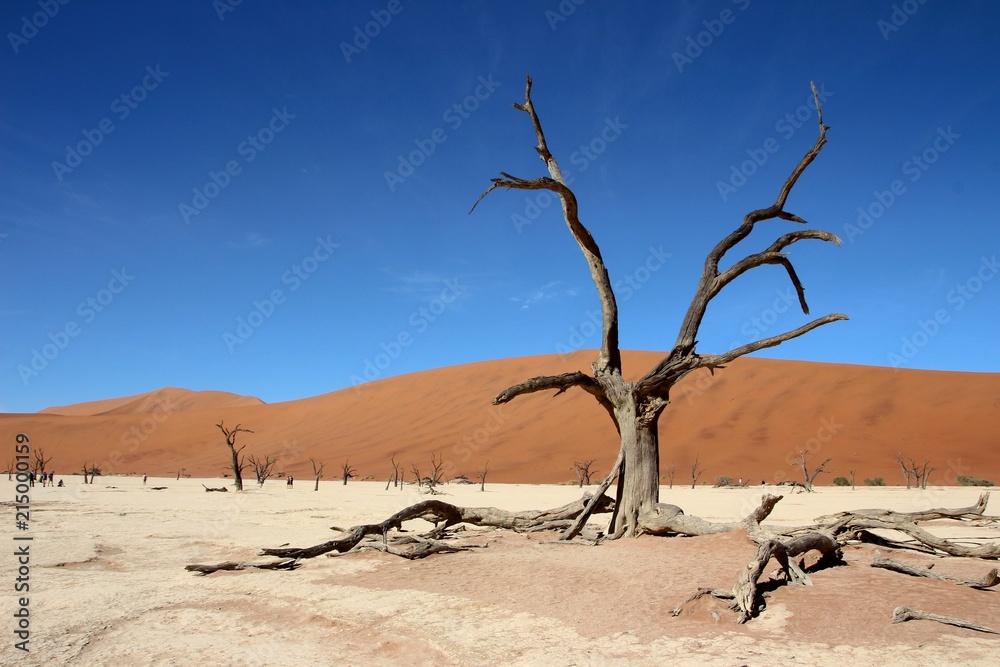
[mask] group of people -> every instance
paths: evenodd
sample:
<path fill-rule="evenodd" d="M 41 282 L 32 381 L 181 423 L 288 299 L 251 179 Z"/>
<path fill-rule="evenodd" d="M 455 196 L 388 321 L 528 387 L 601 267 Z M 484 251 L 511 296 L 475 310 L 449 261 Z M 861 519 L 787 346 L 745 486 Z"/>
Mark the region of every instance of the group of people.
<path fill-rule="evenodd" d="M 59 480 L 58 485 L 56 484 L 54 472 L 47 472 L 43 471 L 40 475 L 36 475 L 36 472 L 32 471 L 29 474 L 29 485 L 34 487 L 36 479 L 40 481 L 42 486 L 58 486 L 60 487 L 64 486 L 63 480 Z"/>
<path fill-rule="evenodd" d="M 289 488 L 293 486 L 294 478 L 293 476 L 289 475 L 286 480 L 286 487 L 290 487 Z"/>

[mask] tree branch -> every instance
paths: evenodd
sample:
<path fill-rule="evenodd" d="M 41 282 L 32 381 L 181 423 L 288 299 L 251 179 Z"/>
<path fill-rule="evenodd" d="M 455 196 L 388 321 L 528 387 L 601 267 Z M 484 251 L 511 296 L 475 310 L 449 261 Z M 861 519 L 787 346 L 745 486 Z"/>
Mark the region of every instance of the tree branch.
<path fill-rule="evenodd" d="M 495 405 L 504 404 L 521 395 L 552 389 L 557 389 L 556 396 L 575 386 L 581 388 L 594 396 L 602 406 L 608 410 L 617 425 L 612 404 L 607 397 L 603 388 L 596 379 L 579 371 L 553 376 L 539 376 L 508 388 L 496 396 L 491 403 Z"/>
<path fill-rule="evenodd" d="M 818 116 L 819 133 L 816 141 L 796 166 L 783 185 L 774 204 L 766 208 L 753 211 L 744 216 L 742 224 L 714 247 L 707 257 L 695 296 L 684 318 L 674 349 L 686 354 L 693 352 L 698 332 L 709 302 L 719 289 L 713 290 L 719 277 L 718 264 L 726 253 L 751 233 L 755 224 L 763 220 L 778 218 L 800 223 L 805 223 L 803 219 L 784 210 L 788 196 L 801 175 L 817 156 L 826 142 L 827 127 L 823 124 L 821 106 L 816 88 L 813 83 L 812 88 Z M 763 253 L 774 252 L 801 238 L 819 238 L 832 241 L 830 238 L 811 232 L 797 236 L 793 233 L 782 237 Z"/>
<path fill-rule="evenodd" d="M 598 246 L 592 235 L 579 219 L 577 199 L 573 191 L 569 188 L 555 159 L 549 151 L 539 119 L 530 96 L 532 81 L 529 75 L 526 79 L 525 100 L 524 104 L 513 104 L 516 109 L 526 112 L 530 116 L 538 143 L 535 149 L 546 166 L 552 178 L 522 179 L 501 171 L 502 178 L 494 178 L 491 185 L 480 197 L 473 206 L 472 211 L 484 197 L 498 187 L 505 187 L 509 189 L 547 189 L 557 194 L 561 200 L 564 218 L 571 233 L 581 249 L 588 264 L 602 306 L 602 341 L 600 355 L 593 365 L 595 374 L 621 374 L 621 359 L 619 346 L 618 311 L 612 285 Z"/>
<path fill-rule="evenodd" d="M 835 313 L 819 318 L 786 333 L 752 342 L 719 355 L 700 355 L 698 366 L 712 369 L 721 367 L 737 358 L 762 349 L 776 346 L 788 340 L 799 337 L 820 326 L 837 321 L 849 319 L 845 314 Z"/>

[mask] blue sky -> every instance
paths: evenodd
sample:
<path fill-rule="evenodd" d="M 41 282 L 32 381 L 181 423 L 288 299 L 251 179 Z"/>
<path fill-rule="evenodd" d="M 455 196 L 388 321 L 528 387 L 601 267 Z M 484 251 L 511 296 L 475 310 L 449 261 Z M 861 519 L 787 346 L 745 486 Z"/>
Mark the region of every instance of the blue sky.
<path fill-rule="evenodd" d="M 501 3 L 203 1 L 154 3 L 13 0 L 2 5 L 0 140 L 0 411 L 17 412 L 174 386 L 252 394 L 272 403 L 338 390 L 356 382 L 467 362 L 595 347 L 598 302 L 584 261 L 551 199 L 537 193 L 495 191 L 467 216 L 475 200 L 501 170 L 526 178 L 543 175 L 528 117 L 510 106 L 523 100 L 525 73 L 534 78 L 533 98 L 552 149 L 580 199 L 581 218 L 596 236 L 618 291 L 624 349 L 670 349 L 708 250 L 750 210 L 772 204 L 782 182 L 817 136 L 809 81 L 821 90 L 829 143 L 797 185 L 786 208 L 845 239 L 843 247 L 804 241 L 790 248 L 815 316 L 842 311 L 851 317 L 764 353 L 768 357 L 943 370 L 998 372 L 1000 136 L 999 9 L 995 3 L 902 2 L 780 3 L 749 0 L 680 3 L 520 2 Z M 728 287 L 711 305 L 698 348 L 711 353 L 798 326 L 811 318 L 795 310 L 783 270 L 764 266 Z M 761 249 L 795 224 L 770 220 L 746 240 L 743 255 Z"/>

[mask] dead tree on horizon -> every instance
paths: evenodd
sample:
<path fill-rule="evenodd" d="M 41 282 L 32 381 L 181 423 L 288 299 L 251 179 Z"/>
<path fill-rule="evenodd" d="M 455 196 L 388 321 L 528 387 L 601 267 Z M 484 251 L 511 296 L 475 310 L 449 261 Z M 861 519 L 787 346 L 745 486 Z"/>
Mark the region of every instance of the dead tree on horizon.
<path fill-rule="evenodd" d="M 666 468 L 666 476 L 668 480 L 669 485 L 668 489 L 672 489 L 673 487 L 675 472 L 675 467 L 672 465 Z"/>
<path fill-rule="evenodd" d="M 88 472 L 90 476 L 90 484 L 93 485 L 96 476 L 100 476 L 102 474 L 102 470 L 95 462 L 88 469 L 85 463 L 84 468 L 84 481 L 86 485 L 87 476 Z"/>
<path fill-rule="evenodd" d="M 216 425 L 225 436 L 227 445 L 231 454 L 231 464 L 234 475 L 236 490 L 241 492 L 243 488 L 242 472 L 247 466 L 247 465 L 241 453 L 246 445 L 236 448 L 235 443 L 237 436 L 240 432 L 249 433 L 253 433 L 252 430 L 241 428 L 240 424 L 231 430 L 224 426 L 224 420 L 220 420 L 220 423 Z"/>
<path fill-rule="evenodd" d="M 906 488 L 908 491 L 911 487 L 910 479 L 911 471 L 907 466 L 905 462 L 904 458 L 901 452 L 897 452 L 896 459 L 900 466 L 905 478 Z"/>
<path fill-rule="evenodd" d="M 343 485 L 347 485 L 349 479 L 357 477 L 357 472 L 355 468 L 349 463 L 349 458 L 341 465 L 341 471 L 342 475 Z"/>
<path fill-rule="evenodd" d="M 591 467 L 596 460 L 595 458 L 587 460 L 575 461 L 572 468 L 575 472 L 578 478 L 580 487 L 591 484 L 591 476 L 597 474 L 597 470 L 591 470 Z"/>
<path fill-rule="evenodd" d="M 705 472 L 705 468 L 700 466 L 700 454 L 696 456 L 695 460 L 691 466 L 691 480 L 692 478 L 691 488 L 695 490 L 697 482 L 701 475 Z"/>
<path fill-rule="evenodd" d="M 13 456 L 9 462 L 7 467 L 7 471 L 5 471 L 8 475 L 8 481 L 12 481 L 16 466 L 16 460 Z"/>
<path fill-rule="evenodd" d="M 480 491 L 483 492 L 485 491 L 485 482 L 489 469 L 489 461 L 487 460 L 482 470 L 477 471 L 477 476 L 481 483 Z"/>
<path fill-rule="evenodd" d="M 319 463 L 318 467 L 315 459 L 309 458 L 312 465 L 315 482 L 314 491 L 318 491 L 320 479 L 321 479 L 325 465 L 324 463 Z"/>
<path fill-rule="evenodd" d="M 807 492 L 813 492 L 813 483 L 816 477 L 821 473 L 825 471 L 825 467 L 833 458 L 827 458 L 811 472 L 808 466 L 808 452 L 805 450 L 800 450 L 795 456 L 794 463 L 802 469 L 804 477 L 804 487 Z"/>
<path fill-rule="evenodd" d="M 915 488 L 925 490 L 929 476 L 935 469 L 930 467 L 930 460 L 925 460 L 922 465 L 917 463 L 913 458 L 909 458 L 908 466 L 913 477 Z"/>
<path fill-rule="evenodd" d="M 529 116 L 537 141 L 536 152 L 547 168 L 548 176 L 524 179 L 502 172 L 472 207 L 495 189 L 546 190 L 560 198 L 564 218 L 587 263 L 601 303 L 602 331 L 600 351 L 592 366 L 592 376 L 577 370 L 560 375 L 535 377 L 504 390 L 494 398 L 493 404 L 502 404 L 524 394 L 552 390 L 558 395 L 574 387 L 590 393 L 610 416 L 620 436 L 619 460 L 608 479 L 617 478 L 616 505 L 609 530 L 615 537 L 640 533 L 639 514 L 659 502 L 659 417 L 670 401 L 670 390 L 688 374 L 704 368 L 713 373 L 739 357 L 786 342 L 826 324 L 848 318 L 838 313 L 823 316 L 787 332 L 751 342 L 719 354 L 701 354 L 696 349 L 699 331 L 711 300 L 745 272 L 768 264 L 784 268 L 797 293 L 802 312 L 809 314 L 804 289 L 785 249 L 799 241 L 812 239 L 840 244 L 840 239 L 830 232 L 805 229 L 783 234 L 763 250 L 749 254 L 723 269 L 719 266 L 726 254 L 751 234 L 757 223 L 777 219 L 799 224 L 806 221 L 784 208 L 795 183 L 826 144 L 826 131 L 818 93 L 812 85 L 819 130 L 815 144 L 807 151 L 781 187 L 774 204 L 745 214 L 740 225 L 723 239 L 708 253 L 697 287 L 671 351 L 641 378 L 633 383 L 623 378 L 619 338 L 618 308 L 613 285 L 596 240 L 580 220 L 578 200 L 549 149 L 531 97 L 532 79 L 527 76 L 524 102 L 513 106 Z"/>
<path fill-rule="evenodd" d="M 431 462 L 431 474 L 424 479 L 424 483 L 431 495 L 435 495 L 437 486 L 443 483 L 444 465 L 444 459 L 442 455 L 432 453 Z"/>
<path fill-rule="evenodd" d="M 33 470 L 38 477 L 46 471 L 46 465 L 52 460 L 51 456 L 47 458 L 45 457 L 43 449 L 40 448 L 32 451 L 34 459 L 33 464 Z"/>
<path fill-rule="evenodd" d="M 390 461 L 391 461 L 392 471 L 387 482 L 386 489 L 387 491 L 390 483 L 393 484 L 394 488 L 401 485 L 400 471 L 402 466 L 395 459 L 395 453 L 392 454 Z"/>
<path fill-rule="evenodd" d="M 248 464 L 254 473 L 258 484 L 261 489 L 266 479 L 272 476 L 272 471 L 277 461 L 277 457 L 270 457 L 265 454 L 263 459 L 259 459 L 254 455 L 250 455 L 247 460 Z"/>

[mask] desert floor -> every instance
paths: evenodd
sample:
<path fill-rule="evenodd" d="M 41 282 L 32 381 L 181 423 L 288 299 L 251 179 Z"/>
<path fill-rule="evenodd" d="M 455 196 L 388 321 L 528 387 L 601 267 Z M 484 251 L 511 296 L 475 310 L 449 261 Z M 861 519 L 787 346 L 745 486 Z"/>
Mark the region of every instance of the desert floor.
<path fill-rule="evenodd" d="M 384 483 L 323 481 L 317 493 L 311 480 L 299 479 L 290 491 L 280 479 L 241 493 L 205 493 L 201 482 L 220 487 L 225 480 L 169 479 L 106 477 L 84 487 L 80 477 L 66 477 L 66 488 L 32 488 L 30 531 L 4 530 L 9 544 L 0 560 L 5 624 L 0 663 L 42 665 L 256 665 L 369 664 L 380 660 L 395 665 L 792 665 L 995 664 L 1000 638 L 926 621 L 890 624 L 892 609 L 904 605 L 1000 628 L 1000 590 L 982 591 L 868 567 L 874 549 L 868 546 L 845 549 L 848 565 L 814 573 L 812 587 L 781 587 L 769 595 L 767 609 L 748 625 L 735 625 L 733 614 L 714 601 L 698 602 L 690 613 L 674 618 L 670 612 L 699 586 L 731 587 L 755 549 L 738 533 L 699 538 L 645 538 L 604 543 L 596 547 L 546 544 L 554 535 L 469 530 L 469 540 L 489 548 L 413 561 L 375 552 L 309 559 L 297 571 L 240 571 L 201 576 L 185 571 L 185 564 L 257 559 L 260 546 L 310 546 L 337 536 L 329 527 L 380 521 L 405 506 L 426 498 L 411 486 L 386 491 Z M 901 489 L 823 488 L 815 494 L 786 494 L 766 523 L 796 525 L 830 512 L 868 507 L 909 510 L 974 504 L 980 490 L 967 488 Z M 580 497 L 576 487 L 487 484 L 485 493 L 476 486 L 447 485 L 440 499 L 465 506 L 494 506 L 512 510 L 553 508 Z M 738 520 L 758 503 L 763 489 L 664 488 L 661 499 L 709 520 Z M 13 534 L 30 535 L 30 654 L 14 649 L 17 561 L 11 546 Z M 941 536 L 1000 538 L 1000 528 L 930 526 Z M 934 559 L 937 571 L 979 575 L 993 563 Z M 7 526 L 14 526 L 14 483 L 1 479 Z M 1000 515 L 1000 497 L 994 495 L 987 513 Z M 897 558 L 926 563 L 928 556 L 896 554 Z"/>

